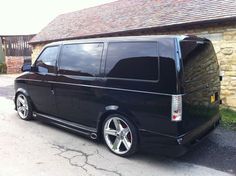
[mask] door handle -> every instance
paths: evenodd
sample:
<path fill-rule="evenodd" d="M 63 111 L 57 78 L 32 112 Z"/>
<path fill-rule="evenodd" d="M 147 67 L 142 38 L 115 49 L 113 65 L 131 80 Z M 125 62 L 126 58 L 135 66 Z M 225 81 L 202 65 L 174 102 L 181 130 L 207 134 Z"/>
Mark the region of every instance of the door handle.
<path fill-rule="evenodd" d="M 55 92 L 53 89 L 52 90 L 51 88 L 51 92 L 54 96 Z"/>
<path fill-rule="evenodd" d="M 56 95 L 55 94 L 54 88 L 52 83 L 51 86 L 51 91 L 52 95 Z"/>

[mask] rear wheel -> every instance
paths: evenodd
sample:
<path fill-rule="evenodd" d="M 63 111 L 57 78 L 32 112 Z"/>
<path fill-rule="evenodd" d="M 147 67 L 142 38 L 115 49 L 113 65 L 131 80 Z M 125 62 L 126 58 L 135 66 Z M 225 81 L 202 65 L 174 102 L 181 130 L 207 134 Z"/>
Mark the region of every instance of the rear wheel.
<path fill-rule="evenodd" d="M 129 156 L 135 153 L 137 149 L 138 145 L 138 138 L 137 131 L 134 125 L 126 118 L 122 116 L 118 115 L 112 115 L 105 119 L 103 126 L 103 134 L 104 140 L 107 146 L 111 151 L 117 155 L 122 156 Z"/>
<path fill-rule="evenodd" d="M 16 107 L 19 117 L 24 120 L 31 120 L 32 118 L 32 109 L 31 104 L 30 104 L 28 99 L 24 94 L 20 93 L 17 95 L 16 102 Z"/>

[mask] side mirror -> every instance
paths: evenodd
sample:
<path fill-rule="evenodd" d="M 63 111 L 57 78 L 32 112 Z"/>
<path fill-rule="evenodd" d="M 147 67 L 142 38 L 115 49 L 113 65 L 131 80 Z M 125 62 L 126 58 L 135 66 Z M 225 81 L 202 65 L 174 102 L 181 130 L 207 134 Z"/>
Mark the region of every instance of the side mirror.
<path fill-rule="evenodd" d="M 32 66 L 31 66 L 31 71 L 34 72 L 38 72 L 38 67 Z"/>
<path fill-rule="evenodd" d="M 24 64 L 21 69 L 22 72 L 31 71 L 31 65 L 29 64 Z"/>

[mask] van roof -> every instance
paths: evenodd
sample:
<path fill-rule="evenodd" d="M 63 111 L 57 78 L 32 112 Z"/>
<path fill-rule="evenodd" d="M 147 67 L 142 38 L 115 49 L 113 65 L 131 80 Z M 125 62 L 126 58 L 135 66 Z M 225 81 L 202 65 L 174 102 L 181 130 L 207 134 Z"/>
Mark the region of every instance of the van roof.
<path fill-rule="evenodd" d="M 196 36 L 180 35 L 145 35 L 141 36 L 131 36 L 113 37 L 95 38 L 84 39 L 70 40 L 66 40 L 50 43 L 45 46 L 45 47 L 55 45 L 66 44 L 79 43 L 96 42 L 108 42 L 123 41 L 154 41 L 162 38 L 169 39 L 173 39 L 177 38 L 179 39 L 192 38 L 196 38 Z"/>

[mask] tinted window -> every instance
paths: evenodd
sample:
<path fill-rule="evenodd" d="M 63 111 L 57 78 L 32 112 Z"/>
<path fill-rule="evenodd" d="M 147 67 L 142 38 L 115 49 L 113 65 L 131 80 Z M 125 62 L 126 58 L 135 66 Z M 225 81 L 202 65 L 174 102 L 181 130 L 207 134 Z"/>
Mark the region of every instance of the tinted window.
<path fill-rule="evenodd" d="M 119 43 L 121 42 L 117 43 L 111 43 L 109 44 L 107 57 L 106 64 L 106 71 L 107 77 L 116 78 L 130 79 L 147 80 L 157 80 L 158 78 L 158 69 L 157 46 L 157 42 L 127 42 Z"/>
<path fill-rule="evenodd" d="M 187 92 L 191 92 L 194 90 L 199 89 L 199 86 L 201 86 L 205 84 L 208 84 L 210 90 L 210 88 L 217 90 L 220 83 L 219 80 L 219 68 L 217 59 L 213 46 L 211 42 L 197 41 L 181 41 L 180 44 L 182 57 L 183 61 L 184 71 L 184 77 L 185 83 L 184 81 L 185 91 Z M 207 102 L 207 99 L 208 101 L 210 96 L 205 96 L 206 94 L 204 94 L 205 97 Z M 204 98 L 195 97 L 196 99 L 203 100 Z"/>
<path fill-rule="evenodd" d="M 174 57 L 175 53 L 174 54 L 175 50 L 175 47 L 174 40 L 172 39 L 160 39 L 158 42 L 159 46 L 158 44 L 159 48 L 159 56 L 163 58 L 169 58 L 173 59 L 175 56 Z"/>
<path fill-rule="evenodd" d="M 60 70 L 59 72 L 63 74 L 73 75 L 86 76 L 94 76 L 98 75 L 100 66 L 101 56 L 102 56 L 103 44 L 101 43 L 92 43 L 90 44 L 76 44 L 64 45 L 62 50 L 60 64 Z"/>
<path fill-rule="evenodd" d="M 54 47 L 49 47 L 44 50 L 39 57 L 36 62 L 35 65 L 38 69 L 38 72 L 43 73 L 53 73 L 55 72 L 55 68 L 56 62 L 58 51 L 58 47 L 56 46 Z"/>

